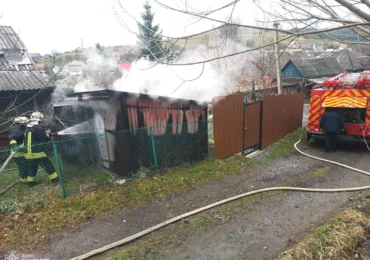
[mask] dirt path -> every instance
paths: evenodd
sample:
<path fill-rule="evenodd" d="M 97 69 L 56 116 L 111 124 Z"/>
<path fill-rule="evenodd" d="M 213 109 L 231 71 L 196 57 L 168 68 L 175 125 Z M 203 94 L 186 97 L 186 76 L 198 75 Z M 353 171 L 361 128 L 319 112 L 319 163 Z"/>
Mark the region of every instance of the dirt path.
<path fill-rule="evenodd" d="M 295 154 L 265 167 L 261 167 L 241 175 L 233 176 L 204 186 L 198 189 L 194 189 L 172 195 L 131 210 L 124 210 L 112 216 L 81 226 L 74 232 L 68 234 L 56 236 L 51 240 L 51 247 L 43 256 L 52 259 L 68 259 L 131 235 L 165 220 L 180 214 L 225 198 L 251 190 L 278 185 L 287 182 L 309 187 L 325 187 L 332 188 L 361 186 L 370 183 L 370 178 L 338 167 L 331 167 L 326 175 L 316 178 L 301 178 L 316 169 L 326 167 L 326 164 Z M 347 193 L 333 194 L 294 193 L 290 192 L 281 194 L 275 198 L 266 202 L 257 209 L 246 214 L 236 214 L 228 221 L 219 225 L 211 227 L 204 232 L 191 232 L 181 239 L 176 247 L 170 249 L 163 247 L 153 259 L 272 259 L 280 253 L 294 241 L 299 239 L 305 234 L 329 218 L 345 204 L 354 194 Z M 322 153 L 319 147 L 312 146 L 307 150 L 312 154 L 335 158 L 340 161 L 365 170 L 370 170 L 368 162 L 368 151 L 354 146 L 346 147 L 347 151 L 328 155 Z M 177 226 L 173 225 L 162 231 L 155 233 L 151 237 L 159 235 L 163 232 L 176 232 Z M 103 255 L 95 258 L 102 259 Z"/>
<path fill-rule="evenodd" d="M 355 194 L 351 193 L 329 194 L 288 192 L 284 193 L 283 197 L 266 204 L 259 211 L 255 211 L 245 216 L 236 216 L 233 220 L 223 227 L 221 231 L 215 230 L 188 239 L 179 247 L 166 253 L 164 259 L 274 259 L 295 241 L 300 239 L 314 228 L 328 219 L 347 203 Z M 370 178 L 365 176 L 336 167 L 332 167 L 330 171 L 317 183 L 306 183 L 306 186 L 321 188 L 333 188 L 362 186 L 370 183 Z M 368 151 L 351 145 L 346 147 L 348 152 L 341 152 L 328 156 L 316 147 L 311 147 L 307 149 L 310 153 L 344 162 L 366 170 L 370 170 L 368 162 Z M 290 157 L 289 161 L 295 157 Z"/>

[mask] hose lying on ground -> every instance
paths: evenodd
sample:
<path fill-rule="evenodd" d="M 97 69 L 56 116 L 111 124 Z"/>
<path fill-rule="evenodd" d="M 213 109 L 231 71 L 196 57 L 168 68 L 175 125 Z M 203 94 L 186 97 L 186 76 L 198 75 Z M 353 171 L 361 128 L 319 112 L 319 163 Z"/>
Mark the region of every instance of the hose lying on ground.
<path fill-rule="evenodd" d="M 4 195 L 5 193 L 18 183 L 21 181 L 19 180 L 18 180 L 14 182 L 5 188 L 4 190 L 0 191 L 0 196 Z M 37 172 L 43 171 L 43 169 L 39 169 Z M 18 170 L 16 169 L 9 169 L 13 171 Z"/>
<path fill-rule="evenodd" d="M 15 185 L 19 182 L 21 181 L 18 180 L 14 182 L 4 189 L 5 190 L 0 191 L 0 196 L 4 194 Z"/>
<path fill-rule="evenodd" d="M 175 222 L 210 209 L 220 205 L 252 195 L 269 191 L 290 191 L 313 192 L 327 193 L 342 192 L 349 192 L 360 191 L 370 189 L 370 186 L 364 186 L 360 187 L 331 189 L 304 188 L 298 187 L 273 187 L 256 190 L 248 192 L 226 199 L 216 202 L 189 212 L 170 219 L 156 225 L 133 235 L 100 248 L 89 252 L 80 256 L 70 259 L 73 260 L 81 260 L 86 259 L 90 257 L 104 252 L 114 248 L 118 246 L 121 246 L 146 235 L 150 233 Z M 333 161 L 321 158 L 307 154 L 301 151 L 297 146 L 301 141 L 302 137 L 302 133 L 300 138 L 294 145 L 295 149 L 301 154 L 310 158 L 337 165 L 370 176 L 370 172 L 368 172 L 343 164 Z"/>

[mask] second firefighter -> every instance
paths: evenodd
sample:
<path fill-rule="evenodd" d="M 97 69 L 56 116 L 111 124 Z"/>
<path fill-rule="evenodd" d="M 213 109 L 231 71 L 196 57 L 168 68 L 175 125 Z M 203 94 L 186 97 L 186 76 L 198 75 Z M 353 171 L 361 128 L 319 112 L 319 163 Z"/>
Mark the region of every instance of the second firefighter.
<path fill-rule="evenodd" d="M 28 173 L 28 183 L 30 187 L 36 184 L 36 176 L 39 165 L 47 172 L 52 183 L 55 183 L 59 181 L 58 175 L 52 163 L 45 153 L 44 148 L 44 143 L 49 141 L 49 137 L 45 130 L 40 126 L 39 127 L 39 122 L 43 120 L 43 114 L 39 112 L 33 112 L 30 118 L 30 121 L 25 131 L 25 141 L 24 139 L 26 149 L 25 158 L 28 162 L 27 164 L 29 168 Z"/>
<path fill-rule="evenodd" d="M 20 178 L 21 182 L 25 184 L 28 182 L 28 176 L 27 171 L 29 170 L 28 167 L 27 162 L 24 156 L 25 155 L 25 151 L 22 147 L 24 140 L 24 134 L 26 127 L 26 126 L 29 121 L 27 117 L 16 117 L 14 120 L 13 125 L 9 130 L 9 136 L 11 153 L 16 152 L 14 156 L 15 163 L 17 164 Z"/>

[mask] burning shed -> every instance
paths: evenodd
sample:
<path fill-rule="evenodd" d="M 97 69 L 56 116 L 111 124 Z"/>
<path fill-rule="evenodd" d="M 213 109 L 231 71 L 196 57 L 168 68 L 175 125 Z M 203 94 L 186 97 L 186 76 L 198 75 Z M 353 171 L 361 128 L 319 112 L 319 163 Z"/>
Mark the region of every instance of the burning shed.
<path fill-rule="evenodd" d="M 141 168 L 163 169 L 175 166 L 183 162 L 191 162 L 200 161 L 206 158 L 208 154 L 207 109 L 207 104 L 199 104 L 195 101 L 175 99 L 164 97 L 153 98 L 147 95 L 105 90 L 92 92 L 76 93 L 70 95 L 66 103 L 55 105 L 54 112 L 57 118 L 66 128 L 59 132 L 59 139 L 68 139 L 88 134 L 94 136 L 95 144 L 89 157 L 91 162 L 101 165 L 105 168 L 122 176 L 126 176 L 137 171 Z M 70 143 L 68 153 L 62 153 L 77 158 L 69 150 L 73 150 Z M 91 140 L 85 145 L 92 146 Z M 75 147 L 75 151 L 82 149 Z M 87 153 L 86 149 L 81 152 Z"/>

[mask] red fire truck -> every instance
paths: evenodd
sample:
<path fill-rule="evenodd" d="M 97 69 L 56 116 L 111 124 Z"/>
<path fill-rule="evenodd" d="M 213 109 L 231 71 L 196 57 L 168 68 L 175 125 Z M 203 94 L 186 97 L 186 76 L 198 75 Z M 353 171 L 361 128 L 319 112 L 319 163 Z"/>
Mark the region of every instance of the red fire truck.
<path fill-rule="evenodd" d="M 324 81 L 322 85 L 314 87 L 311 92 L 310 107 L 308 121 L 307 141 L 318 136 L 324 135 L 320 128 L 320 120 L 326 108 L 333 108 L 342 115 L 344 122 L 344 129 L 340 134 L 341 136 L 370 139 L 370 71 L 362 71 L 364 72 L 348 73 L 343 73 L 334 77 Z"/>

